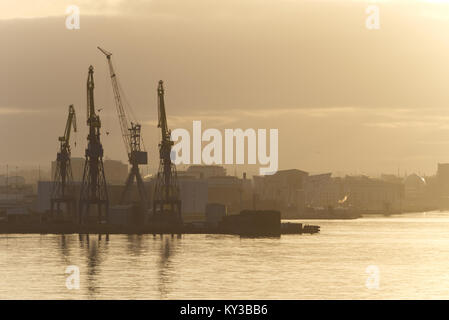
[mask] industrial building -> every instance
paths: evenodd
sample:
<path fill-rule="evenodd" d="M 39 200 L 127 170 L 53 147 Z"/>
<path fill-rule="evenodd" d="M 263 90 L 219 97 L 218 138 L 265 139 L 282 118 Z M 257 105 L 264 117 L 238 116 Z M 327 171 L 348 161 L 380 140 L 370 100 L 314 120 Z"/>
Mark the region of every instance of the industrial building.
<path fill-rule="evenodd" d="M 272 175 L 264 176 L 254 176 L 254 187 L 255 205 L 258 210 L 278 210 L 282 212 L 282 218 L 294 218 L 298 212 L 302 212 L 305 208 L 305 188 L 307 179 L 309 174 L 307 172 L 295 169 L 289 170 L 281 170 Z"/>
<path fill-rule="evenodd" d="M 312 207 L 337 207 L 350 208 L 362 213 L 384 213 L 401 212 L 404 195 L 403 185 L 399 183 L 370 178 L 366 176 L 361 176 L 331 177 L 331 173 L 316 175 L 309 176 L 306 186 L 306 205 Z"/>
<path fill-rule="evenodd" d="M 371 178 L 364 176 L 347 176 L 344 178 L 337 178 L 337 183 L 341 183 L 342 195 L 341 193 L 342 198 L 347 196 L 347 206 L 349 206 L 364 213 L 382 213 L 386 214 L 393 213 L 398 213 L 402 212 L 402 207 L 404 196 L 404 185 Z"/>
<path fill-rule="evenodd" d="M 205 210 L 208 200 L 208 184 L 206 180 L 197 179 L 194 177 L 181 177 L 179 180 L 180 191 L 182 204 L 182 213 L 188 220 L 200 218 L 200 219 L 204 218 Z M 36 204 L 36 211 L 43 213 L 50 211 L 50 204 L 52 181 L 38 181 L 38 192 Z M 125 187 L 123 183 L 119 184 L 108 184 L 108 191 L 111 206 L 115 206 L 120 205 L 120 197 Z M 154 180 L 144 182 L 149 201 L 152 201 L 152 192 L 154 189 Z M 130 188 L 130 200 L 135 203 L 139 201 L 139 195 L 136 184 Z M 75 187 L 75 193 L 78 194 L 80 186 L 80 181 L 74 183 Z"/>
<path fill-rule="evenodd" d="M 194 176 L 199 179 L 207 179 L 211 177 L 222 177 L 227 175 L 226 170 L 224 167 L 216 165 L 190 165 L 186 171 L 185 173 L 190 176 Z"/>

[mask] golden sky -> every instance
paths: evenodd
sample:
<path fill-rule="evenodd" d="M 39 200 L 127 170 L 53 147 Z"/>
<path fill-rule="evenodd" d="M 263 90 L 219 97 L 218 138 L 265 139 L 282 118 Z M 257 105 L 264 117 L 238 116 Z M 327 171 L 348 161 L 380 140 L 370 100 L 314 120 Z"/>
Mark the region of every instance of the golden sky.
<path fill-rule="evenodd" d="M 95 47 L 100 45 L 111 52 L 122 84 L 137 116 L 144 125 L 144 138 L 152 163 L 157 166 L 156 92 L 157 80 L 164 79 L 166 86 L 169 127 L 191 128 L 193 120 L 202 120 L 204 128 L 279 128 L 279 161 L 281 169 L 296 168 L 313 172 L 338 172 L 377 174 L 383 172 L 434 173 L 437 162 L 449 162 L 449 1 L 372 1 L 236 0 L 70 1 L 2 0 L 0 4 L 0 121 L 0 164 L 48 164 L 54 157 L 58 146 L 57 137 L 63 133 L 68 105 L 75 103 L 80 130 L 73 156 L 83 156 L 85 144 L 85 84 L 88 65 L 95 65 L 96 105 L 104 108 L 101 114 L 104 129 L 111 133 L 103 138 L 106 156 L 126 160 L 104 57 Z M 80 30 L 66 30 L 65 25 L 65 8 L 72 4 L 80 6 Z M 365 9 L 371 3 L 380 7 L 380 30 L 367 30 Z"/>

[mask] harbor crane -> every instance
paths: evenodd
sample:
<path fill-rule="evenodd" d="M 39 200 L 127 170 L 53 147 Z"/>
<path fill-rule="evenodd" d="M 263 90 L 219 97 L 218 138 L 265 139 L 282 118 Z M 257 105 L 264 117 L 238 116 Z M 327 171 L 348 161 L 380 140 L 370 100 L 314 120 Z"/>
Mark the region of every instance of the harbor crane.
<path fill-rule="evenodd" d="M 88 146 L 85 152 L 85 162 L 83 176 L 80 193 L 79 218 L 79 223 L 85 223 L 90 212 L 89 210 L 91 205 L 97 205 L 98 213 L 98 222 L 104 222 L 103 217 L 107 222 L 109 210 L 109 203 L 106 180 L 104 171 L 103 158 L 104 151 L 100 139 L 100 133 L 101 123 L 99 115 L 95 114 L 94 91 L 94 79 L 93 77 L 94 69 L 91 65 L 88 70 L 87 89 L 87 124 L 89 128 L 89 133 L 87 138 L 88 142 Z"/>
<path fill-rule="evenodd" d="M 74 106 L 70 104 L 68 111 L 68 116 L 65 128 L 64 135 L 59 137 L 60 147 L 58 154 L 57 152 L 56 165 L 51 192 L 51 203 L 50 214 L 53 219 L 54 207 L 56 204 L 56 209 L 59 215 L 61 203 L 65 204 L 67 214 L 73 218 L 73 216 L 76 211 L 76 202 L 73 185 L 73 178 L 70 157 L 71 159 L 70 139 L 72 126 L 74 132 L 77 132 L 76 117 Z"/>
<path fill-rule="evenodd" d="M 177 179 L 176 165 L 171 161 L 171 149 L 174 144 L 171 138 L 171 132 L 168 128 L 165 105 L 163 81 L 160 80 L 157 88 L 158 98 L 158 126 L 161 130 L 162 135 L 161 142 L 159 145 L 160 163 L 156 179 L 156 183 L 154 191 L 153 202 L 153 216 L 155 219 L 173 224 L 177 224 L 182 223 L 180 192 Z"/>
<path fill-rule="evenodd" d="M 139 165 L 145 165 L 148 163 L 146 151 L 142 150 L 141 129 L 141 125 L 137 123 L 128 122 L 121 96 L 121 89 L 117 79 L 117 75 L 114 70 L 111 57 L 113 54 L 99 47 L 97 47 L 107 58 L 114 97 L 122 135 L 131 169 L 127 178 L 125 186 L 121 196 L 120 203 L 123 204 L 127 201 L 135 178 L 141 202 L 141 209 L 145 214 L 147 210 L 147 195 L 141 174 L 140 175 Z"/>

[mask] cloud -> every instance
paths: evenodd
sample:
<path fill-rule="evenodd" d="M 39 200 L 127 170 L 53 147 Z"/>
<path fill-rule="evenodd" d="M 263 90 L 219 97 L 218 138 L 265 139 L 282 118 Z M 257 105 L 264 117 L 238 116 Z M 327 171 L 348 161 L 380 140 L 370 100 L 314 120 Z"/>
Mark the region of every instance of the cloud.
<path fill-rule="evenodd" d="M 438 19 L 444 19 L 445 15 L 438 12 L 449 4 L 448 0 L 333 0 L 243 0 L 124 0 L 41 0 L 37 1 L 33 0 L 3 0 L 0 4 L 0 19 L 36 18 L 62 16 L 66 15 L 65 10 L 70 5 L 77 5 L 81 10 L 81 15 L 108 16 L 139 16 L 143 17 L 162 16 L 169 18 L 192 18 L 204 20 L 238 18 L 251 19 L 259 17 L 274 17 L 277 13 L 289 11 L 296 8 L 303 8 L 308 5 L 318 5 L 324 7 L 330 4 L 352 3 L 355 7 L 362 4 L 395 5 L 404 5 L 419 8 L 415 13 Z"/>
<path fill-rule="evenodd" d="M 3 161 L 21 161 L 33 154 L 33 160 L 44 162 L 54 158 L 55 141 L 65 126 L 67 106 L 73 102 L 80 120 L 80 137 L 86 138 L 85 113 L 85 86 L 87 66 L 95 65 L 96 97 L 97 106 L 106 108 L 101 113 L 103 129 L 111 134 L 102 136 L 108 156 L 115 158 L 124 157 L 106 61 L 96 48 L 99 44 L 114 53 L 114 63 L 127 95 L 132 99 L 138 119 L 145 122 L 144 137 L 154 149 L 152 163 L 157 163 L 156 86 L 158 80 L 163 79 L 167 85 L 168 122 L 170 128 L 183 127 L 190 128 L 193 120 L 204 120 L 204 127 L 281 128 L 282 167 L 309 167 L 315 170 L 360 167 L 378 168 L 380 162 L 392 159 L 387 166 L 423 152 L 414 145 L 418 141 L 434 141 L 442 138 L 435 131 L 448 129 L 449 115 L 445 108 L 449 99 L 446 83 L 449 72 L 447 31 L 449 26 L 440 21 L 432 23 L 416 14 L 419 10 L 411 5 L 393 9 L 391 5 L 381 4 L 382 29 L 377 32 L 367 31 L 364 24 L 366 2 L 359 1 L 353 5 L 340 5 L 344 1 L 283 1 L 273 0 L 227 1 L 201 0 L 183 1 L 165 0 L 143 1 L 24 1 L 0 1 L 0 16 L 56 16 L 52 18 L 0 21 L 0 36 L 6 44 L 0 53 L 0 69 L 5 70 L 0 77 L 0 105 L 14 107 L 3 109 L 4 119 L 1 133 L 6 136 L 18 127 L 23 128 L 14 142 L 4 139 L 1 148 L 10 150 Z M 66 30 L 63 17 L 67 3 L 81 6 L 81 29 L 76 31 Z M 424 151 L 437 157 L 442 150 L 430 147 Z M 324 155 L 314 159 L 310 150 L 319 150 Z M 41 115 L 32 110 L 53 112 Z"/>
<path fill-rule="evenodd" d="M 0 114 L 1 116 L 16 115 L 30 114 L 39 113 L 43 111 L 41 110 L 26 109 L 7 107 L 0 107 Z"/>
<path fill-rule="evenodd" d="M 184 0 L 40 0 L 38 6 L 35 0 L 23 0 L 19 1 L 11 0 L 5 0 L 0 5 L 0 19 L 31 18 L 36 18 L 62 16 L 66 15 L 65 10 L 70 5 L 75 5 L 79 7 L 82 15 L 109 16 L 139 16 L 143 17 L 160 16 L 183 18 L 198 18 L 210 20 L 220 18 L 240 17 L 249 19 L 253 17 L 261 16 L 267 16 L 273 14 L 273 10 L 296 7 L 304 2 L 304 0 L 293 1 L 283 0 L 193 0 L 186 1 Z"/>
<path fill-rule="evenodd" d="M 224 116 L 222 111 L 200 111 L 193 114 L 179 114 L 175 116 L 171 116 L 169 121 L 171 126 L 186 126 L 190 128 L 192 121 L 200 120 L 210 126 L 220 127 L 236 125 L 242 122 L 256 122 L 262 120 L 269 120 L 273 121 L 286 119 L 293 120 L 297 118 L 306 119 L 320 119 L 329 121 L 345 119 L 350 122 L 353 121 L 354 125 L 374 128 L 387 129 L 427 129 L 431 131 L 449 129 L 449 111 L 442 108 L 428 108 L 424 110 L 415 108 L 383 108 L 349 107 L 307 108 L 295 107 L 297 108 L 278 108 L 274 107 L 263 109 L 250 109 L 226 108 L 226 113 Z M 146 121 L 145 124 L 156 126 L 157 121 Z"/>
<path fill-rule="evenodd" d="M 439 130 L 445 130 L 449 129 L 449 112 L 442 108 L 437 108 L 415 109 L 413 108 L 407 109 L 401 108 L 403 109 L 381 109 L 373 110 L 369 113 L 378 118 L 364 124 L 369 127 L 374 127 L 388 129 L 428 129 L 432 131 Z"/>
<path fill-rule="evenodd" d="M 290 117 L 301 116 L 316 118 L 327 118 L 347 114 L 353 114 L 358 112 L 358 110 L 365 110 L 351 107 L 319 108 L 278 108 L 274 107 L 263 109 L 247 110 L 239 108 L 226 108 L 226 114 L 219 110 L 215 111 L 199 111 L 194 113 L 171 116 L 169 120 L 171 126 L 190 125 L 194 121 L 200 121 L 209 123 L 217 127 L 234 124 L 244 121 L 256 121 L 262 119 L 282 119 L 286 116 Z M 154 126 L 157 125 L 157 121 L 154 120 L 150 121 L 144 121 L 145 124 Z"/>

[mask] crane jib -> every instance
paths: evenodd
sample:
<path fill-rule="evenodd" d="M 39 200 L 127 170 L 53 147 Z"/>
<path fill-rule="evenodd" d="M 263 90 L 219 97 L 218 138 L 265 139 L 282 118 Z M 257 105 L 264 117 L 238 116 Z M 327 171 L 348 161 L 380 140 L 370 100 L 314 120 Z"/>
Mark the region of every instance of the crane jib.
<path fill-rule="evenodd" d="M 125 149 L 129 159 L 130 163 L 136 162 L 138 164 L 147 164 L 147 156 L 145 151 L 141 151 L 141 126 L 137 124 L 130 123 L 127 118 L 125 110 L 121 98 L 120 89 L 117 78 L 117 74 L 115 73 L 111 57 L 113 54 L 99 47 L 98 48 L 106 57 L 108 61 L 109 71 L 114 95 L 114 99 L 119 120 L 120 127 L 123 141 L 125 145 Z M 145 153 L 145 155 L 134 156 L 139 153 Z"/>

